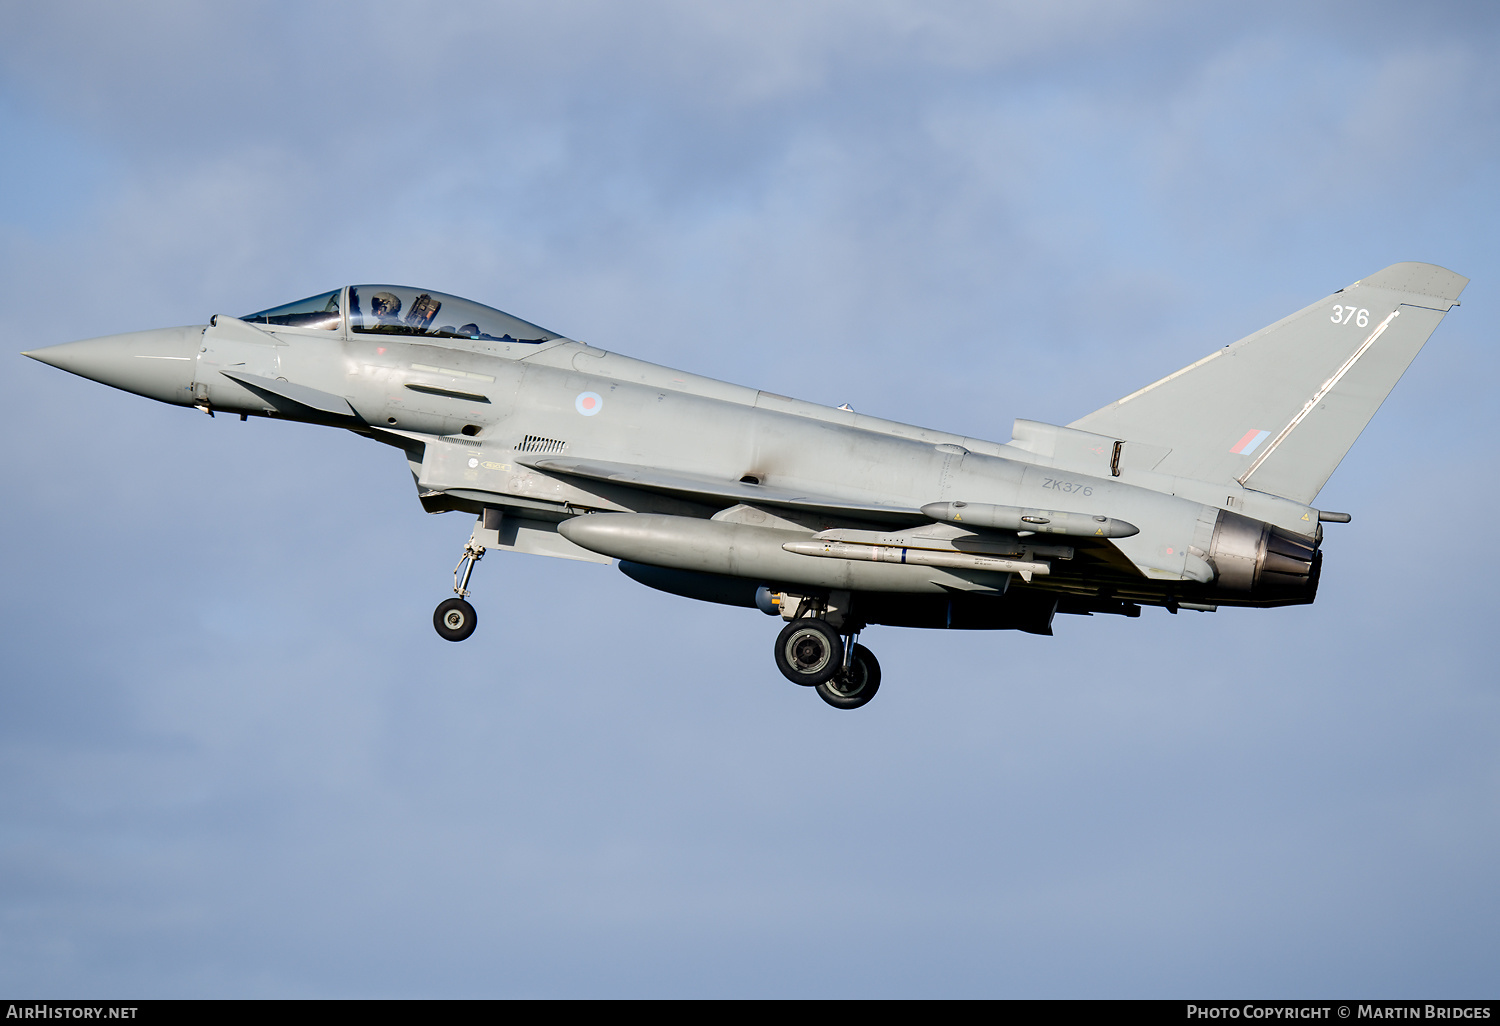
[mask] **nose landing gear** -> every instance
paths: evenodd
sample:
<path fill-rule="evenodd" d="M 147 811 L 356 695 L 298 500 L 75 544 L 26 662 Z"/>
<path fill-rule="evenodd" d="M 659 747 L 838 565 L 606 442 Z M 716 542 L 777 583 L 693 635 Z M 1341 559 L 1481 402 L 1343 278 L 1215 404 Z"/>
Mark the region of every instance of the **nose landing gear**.
<path fill-rule="evenodd" d="M 457 597 L 445 600 L 436 607 L 433 618 L 434 627 L 439 635 L 446 640 L 454 642 L 463 641 L 472 635 L 477 625 L 477 614 L 474 608 L 466 599 L 469 592 L 467 586 L 474 568 L 486 550 L 471 539 L 454 571 L 454 591 Z"/>

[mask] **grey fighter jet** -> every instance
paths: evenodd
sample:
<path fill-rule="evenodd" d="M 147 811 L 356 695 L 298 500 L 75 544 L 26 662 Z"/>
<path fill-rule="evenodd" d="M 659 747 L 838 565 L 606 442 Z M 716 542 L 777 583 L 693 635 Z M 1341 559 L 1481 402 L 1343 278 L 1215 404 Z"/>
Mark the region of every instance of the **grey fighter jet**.
<path fill-rule="evenodd" d="M 892 422 L 673 370 L 579 343 L 495 309 L 443 293 L 393 285 L 355 285 L 242 317 L 50 346 L 24 355 L 104 384 L 204 412 L 296 420 L 349 430 L 402 451 L 427 512 L 464 511 L 477 517 L 454 576 L 454 595 L 436 607 L 434 626 L 447 641 L 468 639 L 478 621 L 467 590 L 475 564 L 492 549 L 610 562 L 641 584 L 690 598 L 754 608 L 785 621 L 773 648 L 780 672 L 842 710 L 865 705 L 880 687 L 880 665 L 856 638 L 869 624 L 954 629 L 1010 629 L 1050 635 L 1056 613 L 1139 616 L 1143 605 L 1202 611 L 1311 603 L 1318 587 L 1323 523 L 1351 519 L 1311 505 L 1328 478 L 1468 281 L 1434 264 L 1395 264 L 1064 427 L 1019 419 L 1005 444 Z"/>

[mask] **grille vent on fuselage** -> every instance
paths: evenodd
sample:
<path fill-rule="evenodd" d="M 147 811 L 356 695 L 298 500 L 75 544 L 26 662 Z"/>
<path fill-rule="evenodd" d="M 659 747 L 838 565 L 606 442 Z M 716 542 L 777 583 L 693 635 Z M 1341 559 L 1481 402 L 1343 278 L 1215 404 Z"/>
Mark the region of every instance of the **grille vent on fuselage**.
<path fill-rule="evenodd" d="M 525 435 L 522 440 L 515 446 L 515 450 L 523 453 L 554 454 L 563 452 L 566 447 L 566 442 L 541 436 Z"/>

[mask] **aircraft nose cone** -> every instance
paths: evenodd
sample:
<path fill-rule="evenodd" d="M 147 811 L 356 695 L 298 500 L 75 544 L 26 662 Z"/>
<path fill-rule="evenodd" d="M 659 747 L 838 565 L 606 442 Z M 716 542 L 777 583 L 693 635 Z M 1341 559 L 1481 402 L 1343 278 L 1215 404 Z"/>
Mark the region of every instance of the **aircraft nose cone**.
<path fill-rule="evenodd" d="M 186 405 L 191 403 L 195 360 L 202 340 L 203 326 L 160 329 L 95 338 L 27 351 L 23 355 L 77 375 L 133 393 L 171 403 Z"/>

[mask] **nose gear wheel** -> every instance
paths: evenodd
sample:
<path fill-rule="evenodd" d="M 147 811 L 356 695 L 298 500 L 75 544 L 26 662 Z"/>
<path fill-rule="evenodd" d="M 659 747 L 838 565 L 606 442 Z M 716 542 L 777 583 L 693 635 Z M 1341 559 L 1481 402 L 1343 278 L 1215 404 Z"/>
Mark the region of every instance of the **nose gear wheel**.
<path fill-rule="evenodd" d="M 462 598 L 451 598 L 439 604 L 434 613 L 433 622 L 438 634 L 446 640 L 456 642 L 464 640 L 472 635 L 477 625 L 477 615 L 472 605 Z"/>

